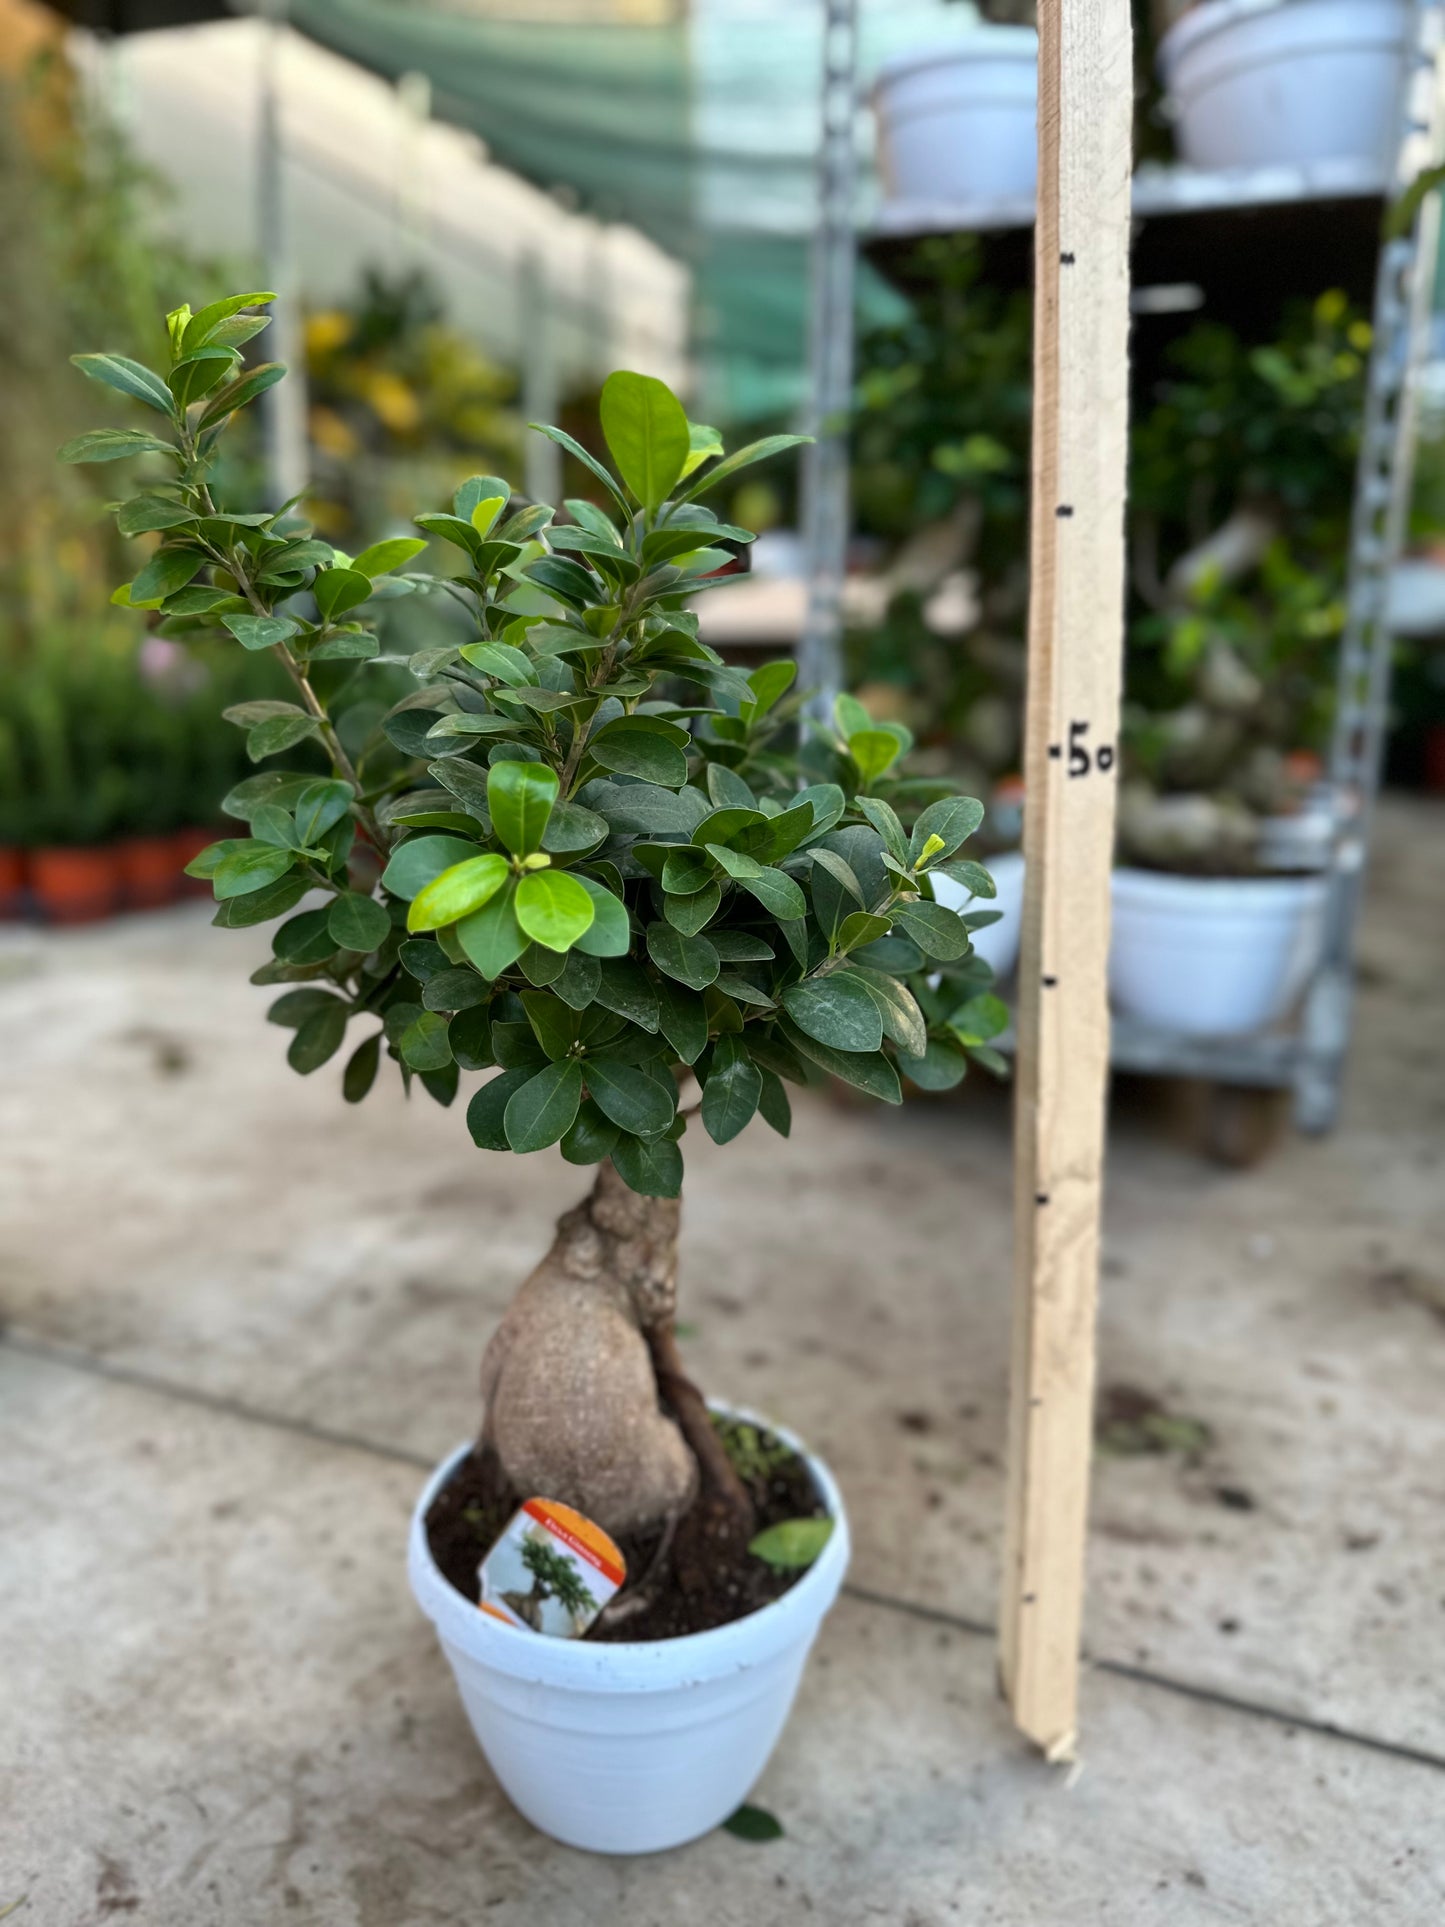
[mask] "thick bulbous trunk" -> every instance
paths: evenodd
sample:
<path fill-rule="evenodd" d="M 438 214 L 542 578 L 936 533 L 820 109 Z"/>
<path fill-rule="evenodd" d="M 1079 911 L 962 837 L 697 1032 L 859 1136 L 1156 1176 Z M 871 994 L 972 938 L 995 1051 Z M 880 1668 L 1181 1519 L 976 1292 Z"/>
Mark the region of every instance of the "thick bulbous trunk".
<path fill-rule="evenodd" d="M 520 1499 L 541 1495 L 574 1506 L 616 1537 L 670 1533 L 702 1496 L 708 1512 L 730 1520 L 729 1536 L 749 1529 L 752 1505 L 725 1454 L 701 1395 L 680 1367 L 674 1330 L 679 1202 L 643 1197 L 629 1190 L 608 1162 L 602 1163 L 589 1197 L 560 1217 L 552 1247 L 515 1296 L 484 1355 L 481 1387 L 487 1409 L 480 1443 Z"/>

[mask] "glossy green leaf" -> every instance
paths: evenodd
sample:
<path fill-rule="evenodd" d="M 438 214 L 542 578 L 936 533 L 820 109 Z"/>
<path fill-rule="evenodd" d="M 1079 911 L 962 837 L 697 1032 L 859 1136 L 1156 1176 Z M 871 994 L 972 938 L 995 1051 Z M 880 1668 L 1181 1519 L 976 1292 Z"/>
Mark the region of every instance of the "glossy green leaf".
<path fill-rule="evenodd" d="M 773 915 L 783 922 L 795 921 L 805 916 L 807 907 L 806 900 L 800 887 L 795 880 L 782 871 L 771 867 L 761 867 L 757 876 L 743 876 L 737 879 L 740 887 L 756 898 Z"/>
<path fill-rule="evenodd" d="M 465 955 L 487 979 L 495 980 L 518 959 L 528 940 L 517 920 L 514 905 L 515 890 L 508 884 L 480 909 L 470 914 L 454 926 L 458 942 Z"/>
<path fill-rule="evenodd" d="M 340 947 L 366 954 L 375 950 L 389 935 L 391 928 L 390 919 L 384 905 L 372 896 L 349 890 L 338 896 L 331 905 L 328 917 L 328 931 Z"/>
<path fill-rule="evenodd" d="M 373 579 L 391 572 L 405 564 L 423 551 L 427 545 L 422 538 L 396 537 L 377 542 L 364 549 L 355 559 L 351 566 L 356 572 Z"/>
<path fill-rule="evenodd" d="M 130 584 L 132 606 L 165 598 L 189 583 L 206 564 L 206 556 L 184 548 L 160 548 Z"/>
<path fill-rule="evenodd" d="M 931 837 L 940 837 L 943 846 L 931 861 L 941 862 L 951 855 L 982 823 L 984 812 L 982 803 L 970 797 L 957 796 L 946 798 L 931 804 L 920 813 L 909 839 L 907 858 L 912 865 Z"/>
<path fill-rule="evenodd" d="M 202 431 L 212 427 L 256 399 L 283 378 L 286 372 L 284 365 L 277 363 L 259 365 L 216 393 L 207 404 L 200 418 L 199 426 Z"/>
<path fill-rule="evenodd" d="M 403 1061 L 412 1069 L 421 1072 L 441 1070 L 453 1061 L 449 1040 L 447 1016 L 424 1008 L 410 1022 L 401 1035 L 399 1047 Z"/>
<path fill-rule="evenodd" d="M 968 932 L 955 912 L 935 903 L 921 901 L 897 907 L 893 913 L 895 925 L 916 942 L 926 956 L 945 962 L 956 960 L 966 952 L 969 942 Z"/>
<path fill-rule="evenodd" d="M 783 988 L 780 998 L 792 1021 L 811 1038 L 840 1052 L 876 1052 L 881 1048 L 883 1028 L 880 1006 L 863 981 L 840 970 L 825 976 L 807 979 Z"/>
<path fill-rule="evenodd" d="M 680 477 L 690 454 L 689 425 L 684 410 L 668 386 L 655 378 L 627 371 L 616 371 L 608 377 L 601 391 L 599 410 L 602 428 L 611 455 L 622 478 L 642 505 L 651 512 L 666 498 Z"/>
<path fill-rule="evenodd" d="M 659 1028 L 659 986 L 655 987 L 637 964 L 621 959 L 601 959 L 596 1000 L 606 1009 L 652 1032 Z"/>
<path fill-rule="evenodd" d="M 288 640 L 299 633 L 299 624 L 286 618 L 245 615 L 229 615 L 221 618 L 223 625 L 247 650 L 262 650 Z"/>
<path fill-rule="evenodd" d="M 172 445 L 145 431 L 130 429 L 101 429 L 87 432 L 66 442 L 57 453 L 57 460 L 67 464 L 108 462 L 143 453 L 156 452 L 175 455 Z"/>
<path fill-rule="evenodd" d="M 594 911 L 593 923 L 576 939 L 576 947 L 586 954 L 600 958 L 618 958 L 627 955 L 631 942 L 631 925 L 626 907 L 622 900 L 603 884 L 592 877 L 575 873 L 568 874 L 591 898 Z"/>
<path fill-rule="evenodd" d="M 687 1064 L 693 1064 L 707 1046 L 709 1030 L 703 999 L 699 995 L 670 978 L 663 977 L 657 985 L 657 1021 L 662 1033 L 681 1061 Z"/>
<path fill-rule="evenodd" d="M 729 479 L 746 466 L 807 442 L 811 437 L 789 434 L 767 436 L 747 445 L 703 472 L 681 498 L 685 502 L 693 501 L 719 483 Z"/>
<path fill-rule="evenodd" d="M 368 576 L 353 568 L 333 567 L 319 571 L 312 585 L 312 592 L 322 616 L 330 621 L 365 602 L 372 594 L 372 583 Z"/>
<path fill-rule="evenodd" d="M 799 1054 L 829 1073 L 883 1101 L 896 1104 L 901 1102 L 901 1090 L 897 1074 L 887 1057 L 881 1053 L 871 1054 L 837 1050 L 808 1035 L 785 1019 L 778 1027 L 783 1039 Z"/>
<path fill-rule="evenodd" d="M 645 1141 L 623 1133 L 611 1152 L 613 1165 L 628 1186 L 641 1195 L 673 1198 L 680 1194 L 684 1172 L 682 1155 L 676 1142 L 666 1136 Z"/>
<path fill-rule="evenodd" d="M 515 896 L 516 918 L 524 933 L 533 941 L 555 951 L 566 951 L 592 927 L 596 914 L 593 898 L 577 878 L 563 871 L 546 869 L 528 873 L 517 885 Z"/>
<path fill-rule="evenodd" d="M 667 1130 L 676 1113 L 676 1087 L 670 1074 L 643 1066 L 608 1061 L 598 1056 L 586 1059 L 585 1074 L 590 1095 L 603 1113 L 623 1130 L 640 1137 L 651 1137 Z"/>
<path fill-rule="evenodd" d="M 344 1040 L 348 1015 L 347 1007 L 338 999 L 329 999 L 325 1007 L 317 1010 L 298 1027 L 287 1052 L 287 1059 L 292 1068 L 302 1075 L 310 1074 L 327 1062 L 337 1051 Z"/>
<path fill-rule="evenodd" d="M 620 1138 L 618 1128 L 589 1100 L 582 1100 L 573 1124 L 563 1136 L 560 1145 L 562 1156 L 569 1162 L 580 1165 L 595 1163 L 610 1154 Z"/>
<path fill-rule="evenodd" d="M 277 299 L 276 293 L 268 291 L 255 291 L 220 299 L 204 306 L 187 320 L 181 342 L 182 353 L 188 354 L 217 338 L 222 323 L 246 309 L 265 305 Z"/>
<path fill-rule="evenodd" d="M 512 1096 L 537 1073 L 531 1067 L 504 1071 L 484 1084 L 471 1098 L 466 1115 L 467 1129 L 478 1147 L 498 1151 L 509 1151 L 511 1147 L 505 1129 L 505 1112 Z"/>
<path fill-rule="evenodd" d="M 758 1109 L 765 1122 L 779 1135 L 786 1138 L 790 1135 L 792 1118 L 790 1101 L 782 1083 L 774 1071 L 763 1067 L 761 1071 L 762 1085 Z"/>
<path fill-rule="evenodd" d="M 961 1046 L 953 1038 L 928 1039 L 921 1054 L 899 1051 L 898 1069 L 920 1089 L 934 1091 L 950 1089 L 962 1081 L 967 1071 L 967 1060 Z"/>
<path fill-rule="evenodd" d="M 576 1117 L 582 1094 L 582 1070 L 576 1060 L 550 1062 L 513 1093 L 504 1110 L 504 1132 L 513 1151 L 521 1153 L 536 1151 L 557 1142 L 570 1129 Z"/>
<path fill-rule="evenodd" d="M 451 966 L 440 970 L 426 979 L 422 992 L 422 1001 L 424 1009 L 451 1014 L 486 1005 L 491 994 L 489 984 L 473 970 L 464 966 Z"/>
<path fill-rule="evenodd" d="M 686 755 L 681 747 L 651 728 L 647 719 L 626 717 L 607 725 L 588 742 L 588 755 L 604 768 L 673 790 L 679 789 L 687 782 L 688 768 Z"/>
<path fill-rule="evenodd" d="M 393 850 L 381 880 L 385 889 L 402 900 L 411 901 L 429 884 L 450 868 L 476 856 L 479 852 L 476 843 L 445 835 L 411 837 Z"/>
<path fill-rule="evenodd" d="M 665 922 L 654 922 L 647 927 L 646 939 L 649 956 L 659 970 L 694 990 L 703 990 L 716 979 L 721 964 L 717 951 L 705 937 L 684 935 Z"/>
<path fill-rule="evenodd" d="M 667 923 L 686 937 L 695 936 L 707 926 L 720 907 L 721 901 L 721 886 L 710 882 L 702 891 L 683 896 L 666 895 L 664 902 L 664 916 Z"/>
<path fill-rule="evenodd" d="M 374 1034 L 357 1047 L 348 1061 L 343 1074 L 342 1092 L 346 1102 L 354 1104 L 362 1101 L 371 1089 L 376 1077 L 380 1061 L 381 1032 Z"/>
<path fill-rule="evenodd" d="M 337 779 L 320 779 L 307 783 L 294 800 L 293 813 L 302 846 L 310 847 L 348 813 L 353 794 L 350 783 Z"/>
<path fill-rule="evenodd" d="M 412 900 L 407 917 L 407 930 L 413 932 L 433 930 L 455 922 L 481 908 L 501 889 L 509 874 L 508 860 L 497 852 L 486 852 L 471 856 L 443 871 L 422 888 Z"/>
<path fill-rule="evenodd" d="M 213 893 L 218 902 L 246 895 L 274 882 L 292 869 L 295 859 L 291 851 L 253 840 L 244 840 L 223 857 L 212 874 Z"/>
<path fill-rule="evenodd" d="M 701 1116 L 704 1127 L 716 1143 L 724 1144 L 736 1137 L 752 1119 L 762 1095 L 762 1073 L 752 1061 L 740 1037 L 728 1035 L 718 1039 L 703 1089 Z"/>
<path fill-rule="evenodd" d="M 555 772 L 541 763 L 503 761 L 491 765 L 487 783 L 488 805 L 495 834 L 514 857 L 524 857 L 539 850 L 558 794 L 559 781 Z"/>
<path fill-rule="evenodd" d="M 925 1051 L 927 1040 L 926 1024 L 916 999 L 906 985 L 886 973 L 866 966 L 850 965 L 845 975 L 863 984 L 878 1004 L 885 1033 L 901 1050 L 916 1055 Z"/>
<path fill-rule="evenodd" d="M 109 354 L 77 354 L 71 356 L 72 363 L 90 378 L 126 396 L 143 401 L 159 412 L 174 419 L 177 413 L 175 402 L 163 379 L 145 366 L 123 355 Z"/>

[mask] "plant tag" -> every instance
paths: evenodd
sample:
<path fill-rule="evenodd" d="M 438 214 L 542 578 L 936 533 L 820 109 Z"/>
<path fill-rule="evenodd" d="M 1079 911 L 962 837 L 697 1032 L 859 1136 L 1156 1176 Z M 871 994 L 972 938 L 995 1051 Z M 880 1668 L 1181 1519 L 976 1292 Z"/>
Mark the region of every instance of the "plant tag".
<path fill-rule="evenodd" d="M 542 1498 L 532 1498 L 523 1505 L 496 1541 L 479 1568 L 481 1610 L 513 1626 L 554 1637 L 575 1638 L 584 1634 L 627 1577 L 624 1555 L 606 1533 L 572 1507 Z"/>

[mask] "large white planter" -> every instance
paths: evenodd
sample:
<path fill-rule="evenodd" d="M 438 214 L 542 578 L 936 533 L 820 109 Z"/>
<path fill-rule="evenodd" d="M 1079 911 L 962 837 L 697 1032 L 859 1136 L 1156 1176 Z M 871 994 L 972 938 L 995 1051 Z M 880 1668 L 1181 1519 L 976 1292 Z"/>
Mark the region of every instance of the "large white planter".
<path fill-rule="evenodd" d="M 1231 879 L 1199 878 L 1123 868 L 1113 872 L 1109 986 L 1114 1007 L 1122 1014 L 1189 1036 L 1223 1037 L 1257 1032 L 1283 1016 L 1302 990 L 1320 955 L 1328 884 L 1320 875 Z"/>
<path fill-rule="evenodd" d="M 878 132 L 878 163 L 886 197 L 894 200 L 948 202 L 1033 198 L 1036 186 L 1037 35 L 1025 27 L 984 26 L 956 40 L 895 56 L 882 64 L 874 82 L 873 100 Z"/>
<path fill-rule="evenodd" d="M 973 898 L 963 885 L 940 873 L 931 878 L 936 901 L 958 912 L 996 910 L 1002 913 L 999 921 L 972 933 L 972 949 L 990 965 L 997 981 L 1004 981 L 1014 969 L 1018 955 L 1024 887 L 1024 860 L 1020 852 L 1012 852 L 986 859 L 985 865 L 996 885 L 995 899 Z"/>
<path fill-rule="evenodd" d="M 1158 52 L 1159 73 L 1175 107 L 1177 145 L 1185 161 L 1205 169 L 1308 163 L 1351 158 L 1387 162 L 1395 140 L 1410 14 L 1408 0 L 1207 0 L 1187 12 L 1161 39 Z"/>
<path fill-rule="evenodd" d="M 769 1758 L 786 1721 L 812 1642 L 841 1585 L 849 1558 L 849 1533 L 840 1494 L 823 1462 L 808 1456 L 809 1469 L 834 1521 L 834 1529 L 819 1559 L 783 1597 L 743 1619 L 701 1634 L 655 1642 L 614 1644 L 541 1637 L 491 1619 L 456 1591 L 434 1565 L 424 1523 L 432 1499 L 472 1448 L 463 1445 L 439 1466 L 420 1497 L 411 1524 L 408 1569 L 414 1596 L 436 1629 L 478 1741 L 505 1792 L 533 1825 L 566 1844 L 597 1852 L 633 1855 L 673 1847 L 712 1830 L 741 1804 Z M 773 1426 L 779 1437 L 802 1450 L 790 1433 Z"/>

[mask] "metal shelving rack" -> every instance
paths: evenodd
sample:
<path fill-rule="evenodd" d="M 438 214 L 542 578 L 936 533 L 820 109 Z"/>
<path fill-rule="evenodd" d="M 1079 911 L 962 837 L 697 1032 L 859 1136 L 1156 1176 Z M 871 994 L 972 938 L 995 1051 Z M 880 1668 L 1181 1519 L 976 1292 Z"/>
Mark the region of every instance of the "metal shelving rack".
<path fill-rule="evenodd" d="M 1259 1135 L 1241 1115 L 1261 1092 L 1289 1092 L 1300 1128 L 1321 1133 L 1334 1123 L 1351 1029 L 1354 945 L 1386 727 L 1393 637 L 1386 618 L 1389 575 L 1399 553 L 1410 499 L 1418 381 L 1426 343 L 1440 219 L 1437 194 L 1425 195 L 1406 233 L 1381 241 L 1384 210 L 1445 153 L 1445 103 L 1442 94 L 1445 0 L 1415 0 L 1394 164 L 1387 169 L 1353 161 L 1223 172 L 1147 164 L 1134 180 L 1135 360 L 1147 364 L 1193 314 L 1150 298 L 1160 290 L 1194 283 L 1204 299 L 1191 305 L 1239 327 L 1277 312 L 1282 297 L 1340 284 L 1358 301 L 1373 300 L 1374 334 L 1350 539 L 1346 625 L 1338 666 L 1337 719 L 1327 773 L 1331 812 L 1326 942 L 1296 1017 L 1280 1028 L 1235 1040 L 1199 1040 L 1114 1017 L 1110 1058 L 1117 1069 L 1206 1079 L 1221 1101 L 1211 1122 L 1215 1150 L 1230 1158 L 1254 1153 Z M 910 244 L 928 235 L 975 234 L 983 246 L 986 275 L 1026 285 L 1031 255 L 1032 202 L 1003 200 L 973 204 L 885 204 L 862 240 L 883 271 L 905 286 Z M 820 407 L 817 419 L 834 433 L 807 475 L 804 510 L 814 591 L 810 604 L 809 661 L 815 683 L 837 687 L 840 656 L 839 585 L 848 512 L 845 438 L 836 418 Z M 852 363 L 851 264 L 856 232 L 837 218 L 837 64 L 827 76 L 812 351 L 814 393 L 837 409 L 838 374 Z M 848 0 L 826 0 L 832 14 Z"/>

